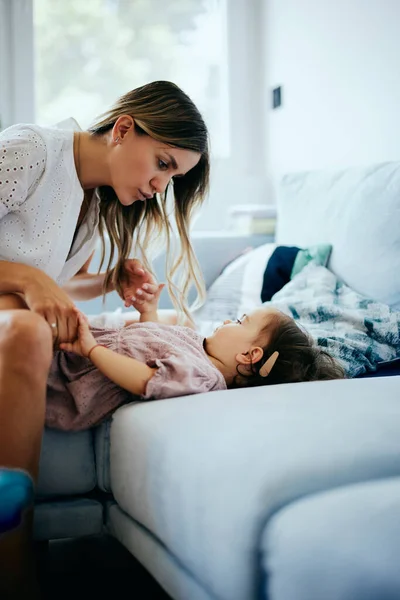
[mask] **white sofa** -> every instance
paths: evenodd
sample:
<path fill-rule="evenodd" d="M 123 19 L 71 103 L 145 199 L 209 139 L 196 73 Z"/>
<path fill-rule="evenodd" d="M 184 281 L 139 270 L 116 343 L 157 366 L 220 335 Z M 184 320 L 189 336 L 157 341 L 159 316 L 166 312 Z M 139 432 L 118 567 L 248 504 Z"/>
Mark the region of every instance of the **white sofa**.
<path fill-rule="evenodd" d="M 285 385 L 222 392 L 122 407 L 115 413 L 110 430 L 110 485 L 114 498 L 107 510 L 107 529 L 131 551 L 175 600 L 367 600 L 388 600 L 400 597 L 400 393 L 400 376 Z M 400 304 L 400 162 L 334 172 L 292 174 L 283 178 L 279 195 L 277 244 L 333 243 L 330 268 L 355 290 L 395 306 Z"/>
<path fill-rule="evenodd" d="M 111 420 L 94 430 L 95 471 L 98 488 L 109 493 L 104 526 L 142 563 L 175 600 L 393 600 L 400 597 L 400 383 L 400 376 L 285 385 L 220 392 L 120 407 Z M 303 173 L 284 176 L 279 193 L 277 244 L 303 245 L 333 243 L 330 267 L 354 289 L 395 306 L 400 304 L 400 162 L 330 173 Z M 219 273 L 221 266 L 250 241 L 229 236 L 195 241 L 201 262 L 206 261 L 208 282 Z M 46 537 L 44 519 L 38 529 L 38 540 Z M 263 243 L 262 238 L 250 243 Z"/>

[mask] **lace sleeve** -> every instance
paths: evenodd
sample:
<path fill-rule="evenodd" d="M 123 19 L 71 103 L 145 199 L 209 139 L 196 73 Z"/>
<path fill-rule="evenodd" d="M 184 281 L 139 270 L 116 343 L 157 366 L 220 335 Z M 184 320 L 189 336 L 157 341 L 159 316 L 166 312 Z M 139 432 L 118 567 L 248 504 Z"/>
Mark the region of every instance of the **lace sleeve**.
<path fill-rule="evenodd" d="M 44 171 L 46 160 L 46 146 L 41 136 L 29 128 L 22 126 L 14 126 L 0 133 L 0 219 L 9 213 L 18 209 L 35 188 Z"/>

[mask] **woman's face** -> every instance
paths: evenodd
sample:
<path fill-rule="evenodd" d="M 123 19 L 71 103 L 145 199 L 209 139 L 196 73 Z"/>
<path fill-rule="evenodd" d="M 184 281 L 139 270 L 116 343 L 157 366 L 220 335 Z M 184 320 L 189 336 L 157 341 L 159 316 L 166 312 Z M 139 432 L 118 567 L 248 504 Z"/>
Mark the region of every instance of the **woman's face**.
<path fill-rule="evenodd" d="M 147 135 L 141 135 L 136 132 L 133 119 L 128 116 L 119 118 L 113 127 L 111 143 L 112 147 L 109 158 L 111 185 L 122 205 L 128 206 L 139 200 L 143 201 L 153 197 L 155 193 L 163 193 L 172 177 L 176 177 L 184 175 L 200 161 L 200 153 L 171 146 L 158 141 Z"/>

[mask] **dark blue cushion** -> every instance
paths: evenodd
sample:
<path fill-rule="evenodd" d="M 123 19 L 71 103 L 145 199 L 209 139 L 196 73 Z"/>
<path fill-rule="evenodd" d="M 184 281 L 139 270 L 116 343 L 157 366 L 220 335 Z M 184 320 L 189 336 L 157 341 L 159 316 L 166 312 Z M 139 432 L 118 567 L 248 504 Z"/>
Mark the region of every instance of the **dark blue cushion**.
<path fill-rule="evenodd" d="M 282 246 L 278 246 L 274 251 L 269 259 L 264 273 L 261 294 L 261 301 L 264 302 L 271 300 L 272 296 L 280 290 L 290 281 L 291 274 L 295 260 L 300 248 L 296 247 Z"/>

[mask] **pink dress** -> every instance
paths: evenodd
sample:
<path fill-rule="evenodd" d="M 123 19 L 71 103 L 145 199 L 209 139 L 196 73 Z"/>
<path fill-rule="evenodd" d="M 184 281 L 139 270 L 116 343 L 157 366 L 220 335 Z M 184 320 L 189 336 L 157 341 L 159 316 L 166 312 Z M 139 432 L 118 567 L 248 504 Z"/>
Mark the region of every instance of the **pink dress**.
<path fill-rule="evenodd" d="M 97 425 L 109 416 L 118 407 L 129 402 L 140 400 L 160 399 L 224 389 L 227 387 L 224 377 L 208 358 L 203 348 L 203 337 L 191 329 L 185 327 L 165 325 L 154 323 L 139 323 L 114 329 L 104 329 L 90 328 L 97 342 L 119 353 L 139 360 L 158 369 L 148 383 L 144 396 L 136 396 L 118 386 L 99 371 L 90 360 L 73 353 L 58 351 L 54 355 L 47 384 L 46 426 L 53 428 L 77 431 Z"/>

